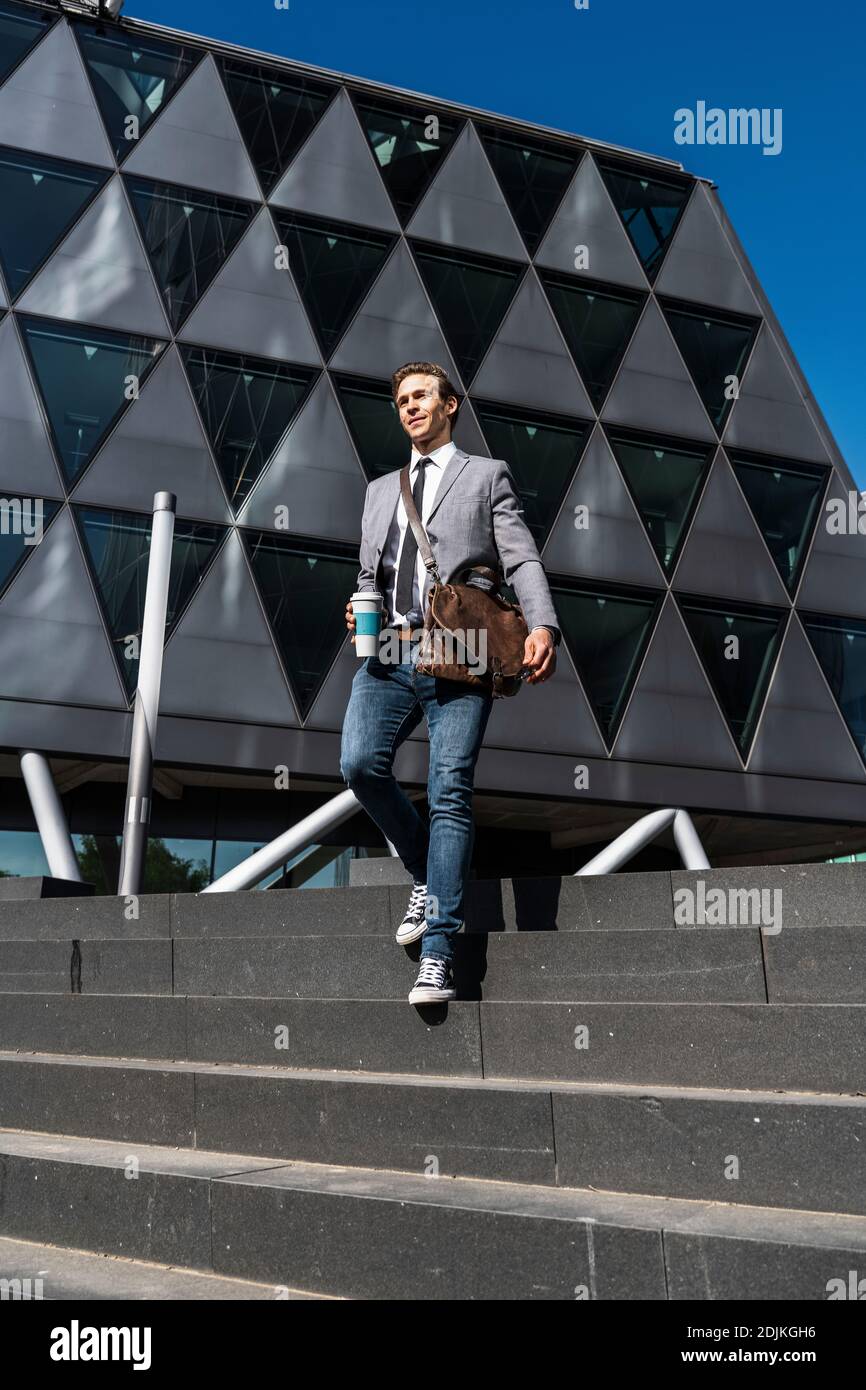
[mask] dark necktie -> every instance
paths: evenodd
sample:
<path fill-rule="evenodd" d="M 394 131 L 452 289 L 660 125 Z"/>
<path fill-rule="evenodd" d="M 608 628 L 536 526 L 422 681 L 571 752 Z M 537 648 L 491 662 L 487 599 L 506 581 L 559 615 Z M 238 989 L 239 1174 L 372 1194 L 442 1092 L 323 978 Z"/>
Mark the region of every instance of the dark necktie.
<path fill-rule="evenodd" d="M 407 519 L 407 526 L 399 565 L 396 592 L 396 609 L 400 614 L 408 615 L 413 607 L 413 587 L 418 549 L 414 533 Z M 419 468 L 412 495 L 419 517 L 423 518 L 423 511 L 422 507 L 426 465 L 431 462 L 430 457 L 421 457 L 419 461 Z"/>

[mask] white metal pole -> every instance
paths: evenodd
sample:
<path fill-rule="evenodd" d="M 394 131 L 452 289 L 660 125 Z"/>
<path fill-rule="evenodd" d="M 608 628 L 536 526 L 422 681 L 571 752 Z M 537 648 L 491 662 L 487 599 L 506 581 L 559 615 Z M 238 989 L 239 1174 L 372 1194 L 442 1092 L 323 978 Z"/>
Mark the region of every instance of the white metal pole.
<path fill-rule="evenodd" d="M 19 756 L 22 773 L 51 875 L 56 878 L 82 882 L 81 874 L 70 835 L 64 809 L 52 777 L 49 763 L 44 754 L 36 750 L 21 750 Z"/>
<path fill-rule="evenodd" d="M 289 859 L 320 835 L 332 830 L 353 815 L 361 806 L 352 789 L 346 789 L 319 807 L 272 842 L 259 850 L 203 889 L 203 893 L 239 891 L 254 886 L 272 869 Z"/>
<path fill-rule="evenodd" d="M 674 839 L 685 868 L 689 870 L 703 870 L 711 867 L 690 815 L 684 809 L 678 809 L 674 818 L 673 829 Z"/>
<path fill-rule="evenodd" d="M 124 896 L 139 893 L 141 883 L 151 810 L 152 774 L 161 681 L 176 502 L 176 496 L 169 492 L 160 492 L 154 495 L 153 517 L 133 725 L 118 893 Z"/>
<path fill-rule="evenodd" d="M 627 862 L 640 850 L 673 822 L 676 814 L 675 809 L 662 809 L 645 815 L 623 832 L 603 850 L 579 870 L 574 876 L 592 876 L 614 872 Z"/>

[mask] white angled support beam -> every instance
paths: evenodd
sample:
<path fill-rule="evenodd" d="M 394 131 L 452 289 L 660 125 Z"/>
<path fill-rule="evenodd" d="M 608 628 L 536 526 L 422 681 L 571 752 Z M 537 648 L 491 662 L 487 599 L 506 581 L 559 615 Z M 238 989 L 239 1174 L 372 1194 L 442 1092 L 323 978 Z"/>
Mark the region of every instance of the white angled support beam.
<path fill-rule="evenodd" d="M 64 809 L 53 780 L 48 760 L 43 753 L 35 750 L 21 750 L 19 756 L 22 773 L 51 875 L 56 878 L 81 882 L 81 874 L 70 835 Z"/>
<path fill-rule="evenodd" d="M 711 867 L 692 820 L 688 813 L 682 809 L 678 809 L 674 817 L 673 832 L 675 842 L 684 866 L 687 870 L 703 870 Z"/>
<path fill-rule="evenodd" d="M 648 813 L 619 835 L 603 850 L 579 870 L 574 876 L 593 876 L 615 872 L 666 829 L 672 826 L 675 843 L 685 868 L 692 870 L 710 869 L 710 865 L 691 818 L 684 809 L 667 808 Z"/>
<path fill-rule="evenodd" d="M 361 805 L 352 789 L 346 789 L 319 807 L 268 845 L 259 850 L 202 890 L 203 893 L 232 892 L 254 887 L 273 869 L 290 859 L 311 843 L 338 826 L 357 812 Z"/>

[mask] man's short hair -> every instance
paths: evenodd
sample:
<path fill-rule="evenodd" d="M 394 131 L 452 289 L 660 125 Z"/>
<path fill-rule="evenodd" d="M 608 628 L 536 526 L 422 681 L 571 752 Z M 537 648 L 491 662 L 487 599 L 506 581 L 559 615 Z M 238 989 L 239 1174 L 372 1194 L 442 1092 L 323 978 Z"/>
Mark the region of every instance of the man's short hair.
<path fill-rule="evenodd" d="M 412 375 L 427 375 L 435 377 L 439 384 L 440 397 L 444 403 L 448 398 L 454 396 L 457 400 L 457 409 L 450 417 L 452 432 L 456 425 L 461 403 L 459 394 L 445 371 L 439 364 L 428 362 L 413 362 L 402 365 L 392 376 L 392 394 L 396 404 L 399 389 L 404 379 Z"/>

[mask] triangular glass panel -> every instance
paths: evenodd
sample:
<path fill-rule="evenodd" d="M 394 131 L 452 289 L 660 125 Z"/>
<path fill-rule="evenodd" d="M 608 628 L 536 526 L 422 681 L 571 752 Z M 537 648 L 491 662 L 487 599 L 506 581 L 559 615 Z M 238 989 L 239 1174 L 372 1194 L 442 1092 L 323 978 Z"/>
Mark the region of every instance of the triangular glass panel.
<path fill-rule="evenodd" d="M 574 174 L 580 155 L 565 147 L 498 131 L 476 123 L 484 147 L 518 227 L 531 254 L 535 252 L 555 213 Z"/>
<path fill-rule="evenodd" d="M 0 83 L 6 77 L 53 24 L 57 17 L 31 5 L 18 4 L 11 0 L 0 0 Z"/>
<path fill-rule="evenodd" d="M 153 516 L 116 510 L 74 506 L 85 548 L 123 680 L 131 698 L 136 688 Z M 174 524 L 166 621 L 166 638 L 204 577 L 227 528 L 176 517 Z"/>
<path fill-rule="evenodd" d="M 19 315 L 19 321 L 51 428 L 55 448 L 69 483 L 74 481 L 95 454 L 112 427 L 135 397 L 166 344 L 154 339 Z"/>
<path fill-rule="evenodd" d="M 716 446 L 695 445 L 691 447 L 655 436 L 615 430 L 608 432 L 608 439 L 662 567 L 668 574 L 672 572 L 699 493 L 706 476 Z"/>
<path fill-rule="evenodd" d="M 0 512 L 0 595 L 5 590 L 26 559 L 41 541 L 42 534 L 58 511 L 60 503 L 40 497 L 35 498 L 10 495 L 6 492 Z"/>
<path fill-rule="evenodd" d="M 325 356 L 331 355 L 355 311 L 363 300 L 396 241 L 395 236 L 346 224 L 282 213 L 274 211 L 281 243 L 288 248 L 291 271 Z"/>
<path fill-rule="evenodd" d="M 734 607 L 713 600 L 679 597 L 678 601 L 687 627 L 712 687 L 743 757 L 747 756 L 764 702 L 779 646 L 786 616 L 784 611 L 737 603 Z"/>
<path fill-rule="evenodd" d="M 199 300 L 247 228 L 255 211 L 254 204 L 208 192 L 126 176 L 125 180 L 157 282 L 173 328 L 177 330 Z"/>
<path fill-rule="evenodd" d="M 617 289 L 553 272 L 539 269 L 539 275 L 565 339 L 596 409 L 600 409 L 638 321 L 646 296 L 634 291 Z"/>
<path fill-rule="evenodd" d="M 565 641 L 608 746 L 612 744 L 663 599 L 663 594 L 651 591 L 581 583 L 570 587 L 550 586 Z"/>
<path fill-rule="evenodd" d="M 579 463 L 592 426 L 586 422 L 474 400 L 473 404 L 493 457 L 508 460 L 524 510 L 524 519 L 539 549 L 543 547 L 569 484 Z"/>
<path fill-rule="evenodd" d="M 73 24 L 94 91 L 116 157 L 119 163 L 134 149 L 148 127 L 203 56 L 203 50 L 172 44 L 142 33 L 98 26 L 79 20 Z"/>
<path fill-rule="evenodd" d="M 750 755 L 748 771 L 790 778 L 792 771 L 792 750 L 796 750 L 796 773 L 798 778 L 837 781 L 862 781 L 863 773 L 860 755 L 808 640 L 795 614 L 790 621 Z M 819 631 L 818 643 L 824 640 Z"/>
<path fill-rule="evenodd" d="M 316 372 L 309 368 L 297 367 L 245 355 L 241 356 L 198 347 L 181 347 L 181 353 L 190 383 L 233 509 L 237 513 L 307 395 Z"/>
<path fill-rule="evenodd" d="M 524 272 L 524 266 L 509 262 L 413 241 L 411 245 L 420 272 L 463 380 L 467 382 L 472 378 L 503 320 Z"/>
<path fill-rule="evenodd" d="M 794 593 L 829 475 L 829 469 L 738 452 L 727 456 L 788 591 Z"/>
<path fill-rule="evenodd" d="M 286 72 L 266 66 L 223 57 L 220 62 L 223 80 L 240 130 L 266 196 L 271 192 L 296 153 L 319 120 L 339 89 L 303 75 Z"/>
<path fill-rule="evenodd" d="M 365 474 L 368 480 L 390 473 L 406 465 L 411 446 L 400 421 L 390 386 L 382 381 L 333 374 L 332 377 L 342 409 Z"/>
<path fill-rule="evenodd" d="M 651 283 L 659 270 L 692 188 L 692 181 L 671 176 L 660 176 L 613 162 L 598 160 L 598 166 L 619 215 Z"/>
<path fill-rule="evenodd" d="M 723 313 L 719 310 L 696 308 L 664 301 L 662 307 L 681 354 L 716 430 L 721 434 L 735 398 L 731 383 L 733 377 L 739 385 L 759 326 L 759 321 Z"/>
<path fill-rule="evenodd" d="M 414 107 L 378 98 L 373 100 L 356 93 L 353 97 L 358 115 L 379 169 L 397 212 L 404 225 L 408 223 L 463 125 L 462 121 L 424 107 Z"/>
<path fill-rule="evenodd" d="M 340 630 L 346 599 L 357 579 L 357 548 L 291 541 L 273 534 L 243 531 L 243 535 L 258 588 L 302 717 L 306 716 L 344 640 L 345 632 Z"/>
<path fill-rule="evenodd" d="M 109 178 L 108 171 L 81 164 L 0 147 L 0 207 L 14 210 L 14 216 L 4 217 L 0 223 L 0 262 L 11 297 L 16 297 L 44 263 L 75 221 Z"/>
<path fill-rule="evenodd" d="M 833 695 L 862 758 L 866 761 L 866 621 L 855 619 L 800 613 L 801 621 Z"/>

